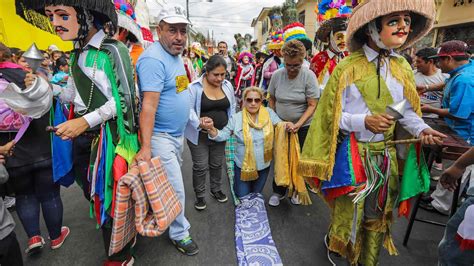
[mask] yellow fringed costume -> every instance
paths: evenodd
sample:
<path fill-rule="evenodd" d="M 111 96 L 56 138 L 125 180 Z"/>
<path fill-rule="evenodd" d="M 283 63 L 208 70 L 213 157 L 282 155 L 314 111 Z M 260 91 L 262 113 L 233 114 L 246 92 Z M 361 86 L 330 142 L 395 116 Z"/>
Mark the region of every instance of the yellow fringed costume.
<path fill-rule="evenodd" d="M 378 79 L 375 63 L 369 63 L 362 49 L 348 57 L 339 64 L 334 71 L 324 91 L 307 136 L 299 164 L 299 173 L 307 178 L 308 184 L 313 184 L 313 177 L 323 181 L 331 179 L 335 162 L 336 149 L 338 144 L 339 124 L 342 114 L 342 99 L 344 90 L 353 83 L 357 87 L 372 114 L 385 113 L 386 106 L 390 105 L 394 101 L 383 79 L 381 81 L 381 94 L 377 99 L 377 83 Z M 353 197 L 345 195 L 328 202 L 332 212 L 329 234 L 329 249 L 338 253 L 347 258 L 351 264 L 376 265 L 378 261 L 378 256 L 382 243 L 392 256 L 398 254 L 393 242 L 390 232 L 392 220 L 392 212 L 395 207 L 399 189 L 398 172 L 395 147 L 387 149 L 391 156 L 387 198 L 383 209 L 378 215 L 367 215 L 368 207 L 364 205 L 365 201 L 373 202 L 375 193 L 369 194 L 368 198 L 356 204 L 352 203 Z M 390 57 L 390 69 L 392 76 L 404 87 L 404 96 L 409 102 L 417 114 L 421 116 L 420 101 L 415 86 L 413 71 L 403 58 L 397 57 Z M 376 142 L 372 143 L 366 143 L 374 153 L 385 151 L 385 146 L 384 142 Z M 384 134 L 384 141 L 394 140 L 393 128 Z M 362 152 L 362 144 L 359 148 Z"/>

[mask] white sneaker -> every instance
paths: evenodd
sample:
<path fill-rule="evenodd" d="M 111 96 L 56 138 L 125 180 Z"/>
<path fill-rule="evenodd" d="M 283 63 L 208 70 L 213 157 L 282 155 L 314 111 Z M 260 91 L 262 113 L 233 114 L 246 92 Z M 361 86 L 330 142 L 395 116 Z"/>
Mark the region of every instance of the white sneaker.
<path fill-rule="evenodd" d="M 16 201 L 15 197 L 5 196 L 4 201 L 5 206 L 7 209 L 12 207 L 15 206 L 16 202 Z"/>
<path fill-rule="evenodd" d="M 292 204 L 296 205 L 300 205 L 301 204 L 299 198 L 297 194 L 294 194 L 291 198 L 291 200 L 290 200 Z"/>
<path fill-rule="evenodd" d="M 273 194 L 270 198 L 268 203 L 269 205 L 274 207 L 279 206 L 281 200 L 284 199 L 284 196 L 281 196 L 277 194 Z"/>

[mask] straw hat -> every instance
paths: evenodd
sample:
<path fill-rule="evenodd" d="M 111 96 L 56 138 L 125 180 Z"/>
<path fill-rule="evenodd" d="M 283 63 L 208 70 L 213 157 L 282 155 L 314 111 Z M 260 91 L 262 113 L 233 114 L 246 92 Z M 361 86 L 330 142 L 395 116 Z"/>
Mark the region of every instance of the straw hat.
<path fill-rule="evenodd" d="M 434 0 L 366 0 L 355 8 L 348 24 L 347 34 L 348 46 L 349 51 L 352 52 L 359 50 L 365 44 L 368 37 L 365 32 L 361 32 L 367 24 L 379 17 L 387 15 L 396 12 L 407 11 L 412 13 L 412 31 L 408 36 L 406 43 L 400 48 L 402 50 L 408 48 L 428 33 L 434 24 L 436 12 Z"/>

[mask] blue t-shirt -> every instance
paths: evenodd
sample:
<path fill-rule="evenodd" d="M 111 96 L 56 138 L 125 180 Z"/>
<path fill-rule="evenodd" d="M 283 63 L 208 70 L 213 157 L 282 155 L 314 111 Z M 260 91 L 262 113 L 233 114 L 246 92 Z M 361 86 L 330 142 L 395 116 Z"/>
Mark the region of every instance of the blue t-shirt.
<path fill-rule="evenodd" d="M 136 65 L 140 92 L 157 92 L 161 93 L 159 103 L 155 117 L 154 132 L 167 133 L 175 137 L 182 136 L 189 118 L 190 110 L 190 96 L 187 87 L 189 83 L 181 56 L 173 56 L 166 51 L 159 42 L 156 42 L 141 54 Z"/>
<path fill-rule="evenodd" d="M 460 119 L 457 120 L 453 120 L 446 118 L 445 119 L 449 126 L 460 136 L 472 145 L 474 141 L 474 61 L 471 60 L 469 63 L 458 68 L 449 73 L 452 76 L 448 80 L 445 89 L 443 101 L 443 108 L 449 109 L 449 113 Z"/>

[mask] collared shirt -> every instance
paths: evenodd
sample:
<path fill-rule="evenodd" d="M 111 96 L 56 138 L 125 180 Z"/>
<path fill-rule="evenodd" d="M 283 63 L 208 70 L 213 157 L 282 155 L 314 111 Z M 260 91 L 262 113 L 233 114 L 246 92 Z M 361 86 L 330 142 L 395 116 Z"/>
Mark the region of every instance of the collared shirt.
<path fill-rule="evenodd" d="M 443 101 L 443 108 L 447 108 L 450 114 L 458 118 L 457 120 L 452 120 L 446 117 L 445 119 L 448 125 L 459 135 L 465 140 L 472 145 L 474 141 L 474 61 L 470 59 L 469 63 L 457 68 L 449 73 L 451 77 L 446 84 Z"/>
<path fill-rule="evenodd" d="M 374 134 L 365 128 L 365 117 L 372 114 L 371 113 L 358 89 L 355 84 L 351 84 L 344 90 L 342 100 L 342 116 L 339 124 L 340 128 L 346 132 L 355 132 L 356 137 L 359 141 L 366 142 L 370 140 Z M 402 126 L 411 134 L 418 137 L 422 131 L 430 127 L 414 112 L 414 111 L 411 105 L 407 104 L 403 118 L 399 120 Z M 394 103 L 401 102 L 404 98 L 403 91 L 403 87 L 391 74 L 390 68 L 389 64 L 385 62 L 381 67 L 380 75 L 385 81 Z M 362 47 L 369 62 L 377 64 L 377 59 L 378 53 L 366 45 Z M 384 141 L 384 134 L 377 134 L 372 140 L 372 142 Z M 391 56 L 399 56 L 392 51 Z"/>
<path fill-rule="evenodd" d="M 202 75 L 201 77 L 189 85 L 188 89 L 190 94 L 191 101 L 191 105 L 190 114 L 189 120 L 185 130 L 185 137 L 194 144 L 198 145 L 199 134 L 199 130 L 201 109 L 201 102 L 203 91 L 203 79 L 206 75 Z M 229 120 L 235 114 L 236 106 L 236 102 L 234 94 L 234 90 L 232 85 L 229 81 L 225 80 L 222 84 L 222 89 L 225 95 L 230 102 L 230 106 L 227 112 Z"/>
<path fill-rule="evenodd" d="M 83 118 L 88 122 L 90 129 L 116 116 L 116 105 L 113 97 L 111 84 L 105 72 L 97 67 L 94 71 L 94 66 L 86 66 L 86 60 L 90 48 L 98 49 L 106 35 L 104 31 L 100 30 L 90 40 L 79 55 L 77 63 L 81 69 L 94 83 L 96 89 L 97 87 L 108 100 L 106 103 L 99 108 L 83 116 Z M 71 76 L 68 80 L 67 86 L 63 88 L 59 88 L 53 85 L 55 95 L 59 95 L 60 100 L 65 103 L 72 102 L 74 103 L 76 113 L 83 111 L 87 108 L 85 101 L 89 99 L 82 99 L 77 90 L 73 77 Z M 89 91 L 91 88 L 80 88 Z"/>
<path fill-rule="evenodd" d="M 234 161 L 239 168 L 242 168 L 242 164 L 244 159 L 245 153 L 245 147 L 243 133 L 242 117 L 243 113 L 239 112 L 232 117 L 229 121 L 228 125 L 223 129 L 218 131 L 218 135 L 214 138 L 210 136 L 208 137 L 212 140 L 219 141 L 226 141 L 231 135 L 235 135 L 236 143 Z M 258 171 L 262 170 L 270 166 L 270 162 L 265 163 L 264 158 L 264 137 L 263 130 L 253 129 L 255 128 L 250 128 L 254 149 L 254 153 Z M 265 107 L 268 110 L 272 124 L 275 125 L 282 121 L 278 116 L 272 109 Z"/>

